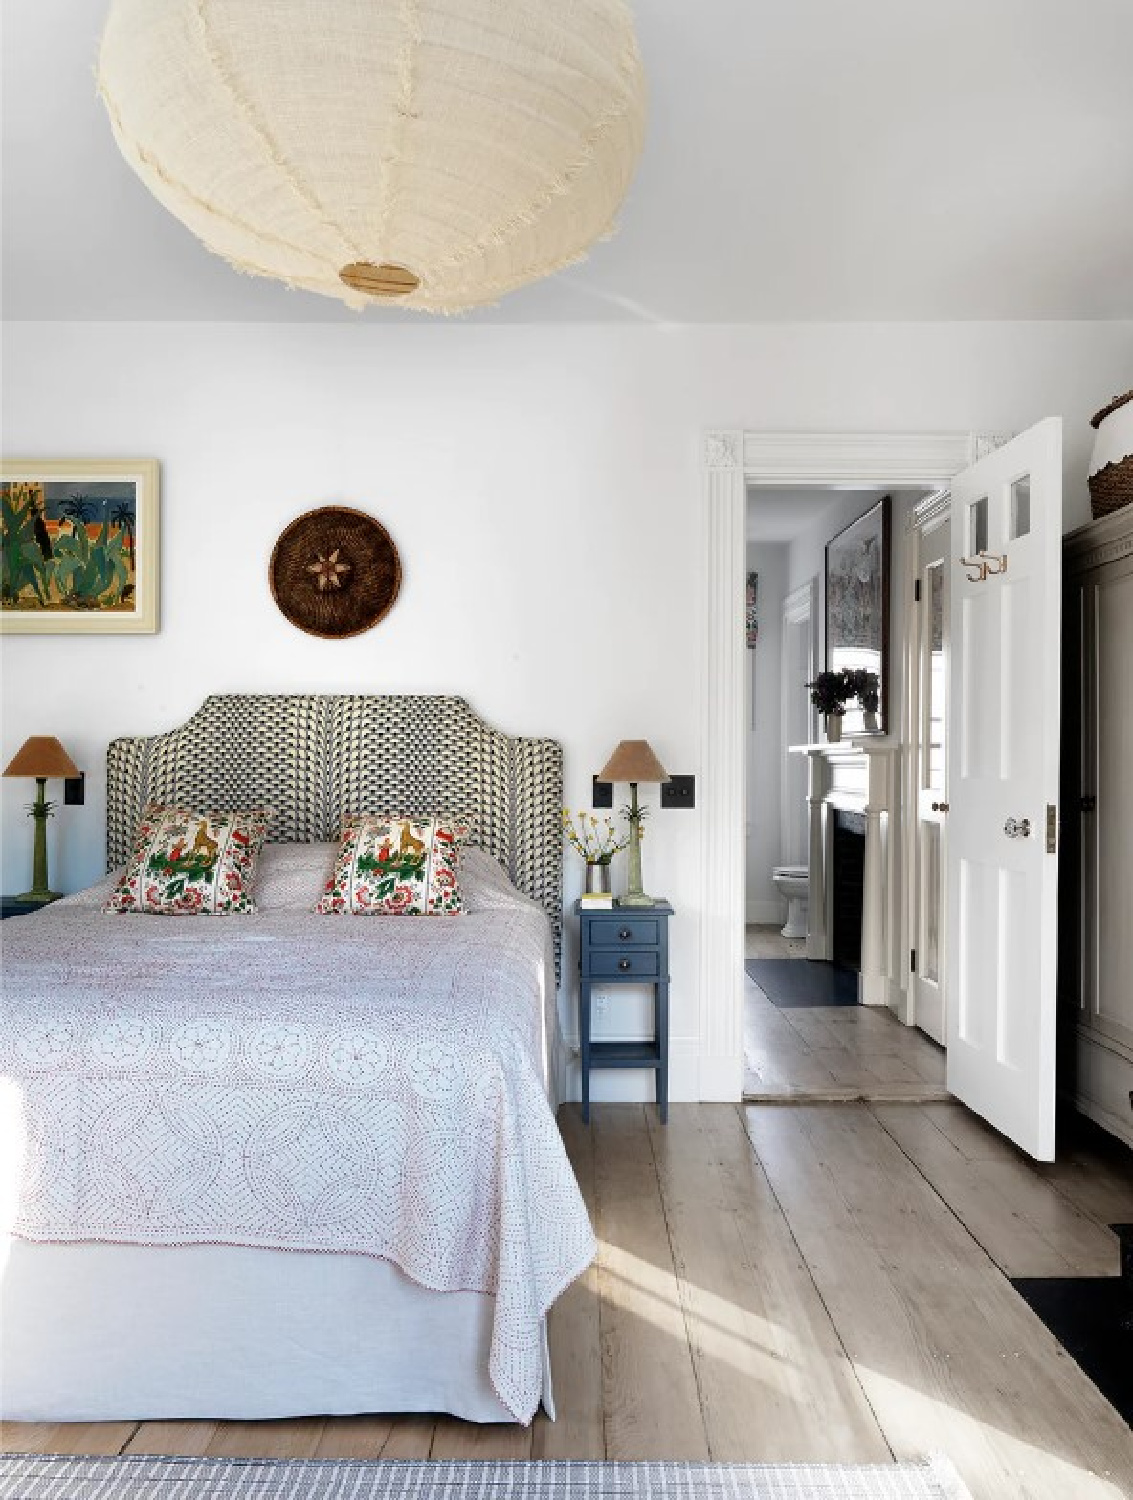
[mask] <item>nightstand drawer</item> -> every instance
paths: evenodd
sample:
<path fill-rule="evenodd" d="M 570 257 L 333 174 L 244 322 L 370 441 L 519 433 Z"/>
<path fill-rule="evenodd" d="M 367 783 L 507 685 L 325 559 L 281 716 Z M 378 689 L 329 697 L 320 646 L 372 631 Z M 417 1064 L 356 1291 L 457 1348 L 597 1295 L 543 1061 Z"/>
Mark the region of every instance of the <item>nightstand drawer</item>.
<path fill-rule="evenodd" d="M 656 979 L 659 975 L 659 952 L 655 949 L 628 949 L 624 952 L 591 949 L 589 973 L 593 977 L 640 978 L 644 980 Z"/>
<path fill-rule="evenodd" d="M 608 918 L 597 919 L 589 918 L 589 941 L 593 948 L 607 948 L 629 946 L 645 947 L 658 945 L 659 939 L 659 922 L 657 918 L 619 917 L 615 920 Z"/>

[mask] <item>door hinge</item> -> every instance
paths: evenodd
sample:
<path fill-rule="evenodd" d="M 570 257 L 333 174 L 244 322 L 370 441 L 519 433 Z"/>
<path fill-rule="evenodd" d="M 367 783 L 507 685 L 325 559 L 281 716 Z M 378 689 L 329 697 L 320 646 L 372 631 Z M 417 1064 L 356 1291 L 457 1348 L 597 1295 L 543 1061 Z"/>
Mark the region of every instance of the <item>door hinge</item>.
<path fill-rule="evenodd" d="M 917 957 L 915 948 L 910 950 L 910 973 L 916 973 L 916 957 Z"/>
<path fill-rule="evenodd" d="M 914 583 L 914 602 L 920 603 L 921 599 L 921 582 L 918 578 Z"/>
<path fill-rule="evenodd" d="M 1046 852 L 1052 854 L 1057 851 L 1057 810 L 1055 804 L 1046 804 Z"/>

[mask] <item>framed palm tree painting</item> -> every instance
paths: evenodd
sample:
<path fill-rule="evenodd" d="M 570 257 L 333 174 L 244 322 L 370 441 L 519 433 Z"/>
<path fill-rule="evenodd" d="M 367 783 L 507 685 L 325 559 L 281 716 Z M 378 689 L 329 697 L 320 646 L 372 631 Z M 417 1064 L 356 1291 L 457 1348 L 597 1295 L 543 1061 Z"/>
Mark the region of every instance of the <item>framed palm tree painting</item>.
<path fill-rule="evenodd" d="M 0 460 L 0 633 L 154 633 L 158 628 L 159 467 L 156 460 Z"/>

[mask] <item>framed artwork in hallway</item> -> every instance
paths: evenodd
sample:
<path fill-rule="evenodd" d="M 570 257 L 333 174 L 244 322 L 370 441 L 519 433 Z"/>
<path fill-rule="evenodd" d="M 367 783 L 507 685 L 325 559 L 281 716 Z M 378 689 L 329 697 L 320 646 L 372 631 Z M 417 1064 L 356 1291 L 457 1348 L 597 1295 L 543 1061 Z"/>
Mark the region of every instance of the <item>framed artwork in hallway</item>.
<path fill-rule="evenodd" d="M 826 668 L 832 671 L 866 671 L 874 674 L 880 693 L 875 727 L 872 719 L 868 730 L 862 703 L 848 702 L 843 729 L 848 736 L 867 732 L 886 733 L 888 714 L 890 496 L 885 496 L 826 544 Z"/>

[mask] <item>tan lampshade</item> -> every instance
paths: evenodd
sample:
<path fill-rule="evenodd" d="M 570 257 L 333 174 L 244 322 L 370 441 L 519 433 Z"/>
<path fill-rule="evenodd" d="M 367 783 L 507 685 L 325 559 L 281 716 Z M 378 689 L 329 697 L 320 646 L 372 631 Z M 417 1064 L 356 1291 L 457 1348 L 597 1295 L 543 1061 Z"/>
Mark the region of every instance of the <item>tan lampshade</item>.
<path fill-rule="evenodd" d="M 57 738 L 50 736 L 33 736 L 28 739 L 3 772 L 3 776 L 46 778 L 75 778 L 81 774 Z"/>
<path fill-rule="evenodd" d="M 599 774 L 599 781 L 629 783 L 666 782 L 670 779 L 647 740 L 623 740 L 618 745 L 604 768 Z"/>

